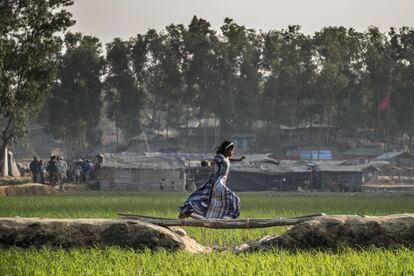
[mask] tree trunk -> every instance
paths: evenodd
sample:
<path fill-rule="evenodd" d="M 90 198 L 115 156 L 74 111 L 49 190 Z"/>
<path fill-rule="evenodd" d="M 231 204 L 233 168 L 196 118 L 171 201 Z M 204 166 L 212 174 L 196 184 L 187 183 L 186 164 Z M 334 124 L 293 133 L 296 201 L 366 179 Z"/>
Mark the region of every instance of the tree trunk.
<path fill-rule="evenodd" d="M 1 172 L 0 176 L 7 176 L 9 175 L 8 160 L 8 152 L 6 147 L 2 152 L 2 161 Z"/>
<path fill-rule="evenodd" d="M 169 138 L 169 134 L 170 120 L 170 107 L 168 107 L 167 111 L 166 126 L 166 136 L 167 140 Z"/>
<path fill-rule="evenodd" d="M 245 219 L 206 219 L 204 218 L 192 220 L 193 219 L 180 219 L 162 218 L 129 214 L 124 214 L 120 214 L 124 219 L 129 219 L 142 221 L 151 223 L 166 227 L 171 226 L 184 226 L 201 227 L 221 229 L 238 229 L 261 228 L 279 226 L 294 225 L 302 222 L 311 220 L 317 217 L 323 216 L 326 214 L 316 214 L 298 217 L 285 218 L 281 218 Z"/>
<path fill-rule="evenodd" d="M 9 145 L 13 135 L 12 134 L 12 130 L 11 128 L 13 119 L 12 118 L 8 118 L 8 120 L 6 124 L 6 126 L 2 132 L 2 143 L 0 149 L 0 155 L 3 160 L 3 156 L 6 154 L 5 160 L 7 160 L 7 154 L 6 150 Z M 2 168 L 7 167 L 8 163 L 2 165 Z M 8 168 L 5 172 L 5 175 L 8 175 Z"/>

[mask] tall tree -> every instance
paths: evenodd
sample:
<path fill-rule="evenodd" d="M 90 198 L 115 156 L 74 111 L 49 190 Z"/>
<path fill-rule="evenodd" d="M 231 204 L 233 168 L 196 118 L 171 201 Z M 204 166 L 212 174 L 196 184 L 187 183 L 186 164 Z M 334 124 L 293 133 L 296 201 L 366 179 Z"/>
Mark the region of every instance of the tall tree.
<path fill-rule="evenodd" d="M 357 32 L 351 28 L 347 29 L 343 27 L 329 27 L 323 29 L 315 34 L 315 41 L 317 52 L 317 60 L 320 67 L 320 73 L 317 80 L 317 87 L 320 95 L 319 108 L 320 119 L 326 119 L 324 123 L 337 127 L 343 130 L 347 130 L 352 133 L 360 126 L 361 106 L 361 99 L 358 86 L 362 75 L 363 61 L 362 55 L 363 51 L 363 35 Z"/>
<path fill-rule="evenodd" d="M 204 133 L 207 134 L 207 124 L 201 125 L 201 119 L 211 117 L 214 107 L 215 92 L 219 91 L 214 83 L 217 83 L 217 73 L 216 69 L 217 53 L 219 41 L 215 31 L 211 29 L 210 23 L 203 19 L 194 16 L 184 36 L 184 61 L 183 65 L 184 81 L 184 94 L 183 103 L 186 107 L 186 125 L 188 126 L 190 115 L 194 115 L 200 120 L 200 127 L 204 127 Z M 201 145 L 205 149 L 209 147 L 206 134 Z"/>
<path fill-rule="evenodd" d="M 385 34 L 380 32 L 378 28 L 374 27 L 370 27 L 365 35 L 366 45 L 365 44 L 364 58 L 366 69 L 363 79 L 364 91 L 364 110 L 366 110 L 366 120 L 367 126 L 374 126 L 375 134 L 375 138 L 381 141 L 386 140 L 386 131 L 388 123 L 388 114 L 389 110 L 382 110 L 378 108 L 381 101 L 385 96 L 390 95 L 392 96 L 392 86 L 393 80 L 394 62 L 391 54 L 389 37 Z"/>
<path fill-rule="evenodd" d="M 260 38 L 254 30 L 248 30 L 243 26 L 236 24 L 231 18 L 225 18 L 224 24 L 221 28 L 224 38 L 226 63 L 229 77 L 226 81 L 230 84 L 226 85 L 229 89 L 225 92 L 225 97 L 224 102 L 215 104 L 219 107 L 216 112 L 219 114 L 226 109 L 231 109 L 233 113 L 232 120 L 235 127 L 246 130 L 251 127 L 254 120 L 257 119 L 257 100 L 259 97 L 260 70 L 261 44 Z"/>
<path fill-rule="evenodd" d="M 184 37 L 185 54 L 186 58 L 184 77 L 185 75 L 186 92 L 185 101 L 188 106 L 193 106 L 197 111 L 199 119 L 211 113 L 212 107 L 211 101 L 212 99 L 211 91 L 209 88 L 213 75 L 213 62 L 215 58 L 214 56 L 213 47 L 218 41 L 216 34 L 211 28 L 210 23 L 203 19 L 194 16 Z"/>
<path fill-rule="evenodd" d="M 106 88 L 106 99 L 108 103 L 107 112 L 108 119 L 114 120 L 117 127 L 121 129 L 128 140 L 136 136 L 141 133 L 140 122 L 140 112 L 143 108 L 145 101 L 145 95 L 141 86 L 139 86 L 132 71 L 131 56 L 131 48 L 129 43 L 117 38 L 115 40 L 107 45 L 107 55 L 108 73 L 105 84 Z"/>
<path fill-rule="evenodd" d="M 397 151 L 404 150 L 403 146 L 407 145 L 405 149 L 412 153 L 413 149 L 412 142 L 414 134 L 414 28 L 403 27 L 398 30 L 391 28 L 389 33 L 390 37 L 390 49 L 392 58 L 394 61 L 394 77 L 393 86 L 394 88 L 392 96 L 392 108 L 391 106 L 392 116 L 390 124 L 392 133 L 398 133 Z"/>
<path fill-rule="evenodd" d="M 48 101 L 48 118 L 49 128 L 54 137 L 63 139 L 72 153 L 83 152 L 89 148 L 91 151 L 96 146 L 100 146 L 101 132 L 98 127 L 102 104 L 101 93 L 103 89 L 101 79 L 103 75 L 105 65 L 100 42 L 97 37 L 85 36 L 79 33 L 68 33 L 65 37 L 65 45 L 66 51 L 62 58 L 58 81 L 55 87 L 53 95 Z"/>
<path fill-rule="evenodd" d="M 145 68 L 145 85 L 147 88 L 153 110 L 153 118 L 156 125 L 161 129 L 161 120 L 166 122 L 167 136 L 169 127 L 178 125 L 180 118 L 180 114 L 182 110 L 181 106 L 181 102 L 183 98 L 183 81 L 182 70 L 184 57 L 183 40 L 185 29 L 183 25 L 170 25 L 166 27 L 166 31 L 159 34 L 153 30 L 149 30 L 146 35 L 145 39 L 147 46 L 147 55 Z"/>
<path fill-rule="evenodd" d="M 334 125 L 336 112 L 336 100 L 338 96 L 345 88 L 349 84 L 349 80 L 344 73 L 345 68 L 348 64 L 348 60 L 346 60 L 346 54 L 343 48 L 344 44 L 346 41 L 346 34 L 347 30 L 343 27 L 329 27 L 323 29 L 315 34 L 315 42 L 317 50 L 317 59 L 320 71 L 317 79 L 316 86 L 319 95 L 318 108 L 320 125 L 325 124 Z M 319 136 L 319 141 L 323 138 Z"/>
<path fill-rule="evenodd" d="M 1 137 L 0 152 L 3 152 L 6 147 L 24 135 L 27 131 L 28 120 L 34 116 L 51 90 L 57 71 L 57 58 L 61 49 L 62 41 L 59 35 L 74 23 L 71 19 L 71 14 L 65 9 L 73 4 L 73 0 L 49 0 L 25 1 L 3 0 L 0 4 L 0 113 Z"/>
<path fill-rule="evenodd" d="M 263 94 L 263 108 L 267 110 L 263 119 L 271 121 L 273 125 L 279 126 L 280 124 L 289 125 L 297 125 L 304 120 L 312 120 L 315 102 L 314 87 L 316 67 L 313 60 L 314 54 L 313 41 L 302 33 L 300 31 L 300 27 L 294 25 L 285 30 L 279 31 L 272 31 L 264 35 L 263 64 L 264 83 Z"/>
<path fill-rule="evenodd" d="M 172 24 L 166 27 L 165 42 L 165 56 L 162 64 L 165 77 L 163 85 L 165 93 L 164 96 L 165 108 L 167 128 L 167 135 L 170 127 L 176 127 L 180 125 L 181 114 L 184 110 L 182 104 L 184 97 L 183 91 L 184 87 L 183 67 L 185 51 L 184 50 L 184 37 L 186 30 L 182 24 L 176 25 Z"/>

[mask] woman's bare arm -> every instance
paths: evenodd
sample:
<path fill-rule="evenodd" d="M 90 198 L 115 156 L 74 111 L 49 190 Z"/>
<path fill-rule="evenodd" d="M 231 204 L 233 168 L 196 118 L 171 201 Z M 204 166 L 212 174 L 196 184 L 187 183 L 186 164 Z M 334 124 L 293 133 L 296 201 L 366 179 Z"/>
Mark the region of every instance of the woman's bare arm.
<path fill-rule="evenodd" d="M 230 160 L 229 158 L 230 162 L 239 162 L 247 158 L 244 156 L 239 157 L 241 158 L 236 159 L 230 158 Z"/>

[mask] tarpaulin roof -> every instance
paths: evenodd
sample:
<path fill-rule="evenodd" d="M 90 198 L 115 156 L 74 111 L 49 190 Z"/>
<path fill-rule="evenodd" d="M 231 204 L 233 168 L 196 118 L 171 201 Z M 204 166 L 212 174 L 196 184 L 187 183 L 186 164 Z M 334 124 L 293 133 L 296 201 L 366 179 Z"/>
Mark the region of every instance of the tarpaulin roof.
<path fill-rule="evenodd" d="M 408 158 L 413 158 L 413 157 L 410 153 L 406 152 L 387 152 L 375 158 L 375 160 L 387 160 L 392 159 L 397 157 Z"/>
<path fill-rule="evenodd" d="M 123 152 L 121 153 L 105 153 L 103 162 L 102 167 L 112 168 L 135 169 L 180 169 L 185 168 L 185 160 L 179 159 L 170 158 L 163 156 L 156 156 L 148 157 L 144 154 L 140 154 L 128 152 Z"/>

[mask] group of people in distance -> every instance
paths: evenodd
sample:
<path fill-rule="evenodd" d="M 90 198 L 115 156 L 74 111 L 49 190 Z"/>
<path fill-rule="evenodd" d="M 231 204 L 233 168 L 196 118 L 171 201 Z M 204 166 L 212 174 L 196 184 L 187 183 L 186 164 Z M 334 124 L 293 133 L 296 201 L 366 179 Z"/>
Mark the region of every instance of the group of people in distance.
<path fill-rule="evenodd" d="M 46 165 L 42 160 L 38 160 L 35 156 L 29 166 L 31 172 L 32 178 L 33 183 L 39 183 L 46 184 L 47 181 L 51 185 L 59 185 L 60 189 L 63 189 L 63 184 L 67 182 L 71 181 L 76 184 L 80 184 L 84 182 L 88 182 L 96 178 L 95 164 L 88 159 L 82 159 L 76 160 L 69 168 L 66 161 L 63 157 L 59 156 L 52 155 L 50 159 Z M 49 176 L 46 182 L 46 180 L 45 175 Z"/>
<path fill-rule="evenodd" d="M 66 162 L 63 157 L 53 155 L 50 159 L 46 165 L 43 160 L 39 160 L 35 156 L 29 166 L 32 176 L 33 183 L 41 183 L 46 184 L 45 175 L 46 171 L 49 178 L 49 183 L 53 185 L 59 184 L 62 185 L 67 179 L 67 174 L 68 166 Z"/>

